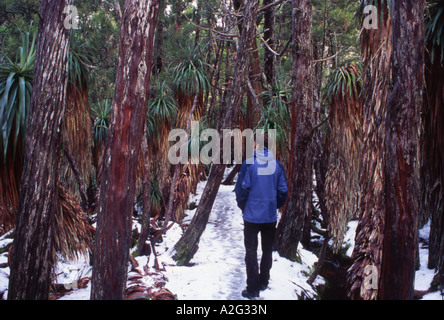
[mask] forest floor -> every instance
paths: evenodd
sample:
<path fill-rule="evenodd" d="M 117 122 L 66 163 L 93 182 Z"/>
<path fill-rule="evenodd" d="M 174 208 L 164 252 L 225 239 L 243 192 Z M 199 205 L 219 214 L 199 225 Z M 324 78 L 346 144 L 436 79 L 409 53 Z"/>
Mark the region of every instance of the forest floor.
<path fill-rule="evenodd" d="M 179 224 L 174 224 L 156 245 L 158 269 L 155 267 L 154 255 L 137 257 L 129 267 L 127 294 L 129 299 L 173 297 L 180 300 L 242 300 L 241 292 L 246 286 L 246 277 L 244 259 L 243 230 L 243 221 L 241 212 L 236 206 L 234 186 L 221 185 L 207 226 L 201 238 L 198 250 L 189 266 L 176 266 L 172 256 L 174 254 L 173 247 L 183 232 Z M 294 262 L 281 257 L 277 252 L 273 252 L 273 265 L 271 270 L 269 287 L 260 293 L 260 300 L 322 299 L 322 293 L 325 299 L 341 299 L 343 294 L 336 288 L 331 289 L 331 284 L 339 279 L 325 279 L 320 275 L 311 287 L 306 281 L 312 272 L 318 259 L 314 253 L 305 249 L 300 245 L 299 249 L 300 261 Z M 51 299 L 72 300 L 88 300 L 90 296 L 90 287 L 91 267 L 86 257 L 75 261 L 59 261 L 55 273 L 56 284 L 63 284 L 66 289 L 52 295 Z M 427 224 L 420 233 L 422 243 L 420 252 L 421 264 L 420 268 L 416 273 L 415 290 L 428 291 L 435 272 L 427 268 L 427 249 L 428 229 Z M 2 253 L 0 259 L 0 299 L 6 299 L 9 273 L 9 268 L 5 265 L 7 261 L 7 253 Z M 344 250 L 346 256 L 350 256 L 354 245 L 354 232 L 358 222 L 352 221 L 345 237 Z M 196 194 L 191 196 L 190 202 L 198 203 L 206 182 L 201 182 L 198 186 Z M 424 294 L 423 299 L 432 300 L 439 300 L 443 298 L 439 292 Z M 183 221 L 184 225 L 190 222 L 196 210 L 186 210 L 186 216 Z M 141 229 L 136 218 L 132 227 Z M 0 239 L 0 247 L 9 239 Z M 330 287 L 329 294 L 324 293 L 326 287 Z M 327 261 L 332 265 L 337 264 L 332 261 Z M 260 259 L 260 240 L 258 255 Z M 322 238 L 316 241 L 322 242 Z"/>

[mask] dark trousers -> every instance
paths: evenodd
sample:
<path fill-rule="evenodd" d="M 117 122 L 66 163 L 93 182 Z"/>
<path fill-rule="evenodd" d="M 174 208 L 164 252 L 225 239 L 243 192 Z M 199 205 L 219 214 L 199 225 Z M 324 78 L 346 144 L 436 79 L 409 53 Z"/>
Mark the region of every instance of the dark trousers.
<path fill-rule="evenodd" d="M 244 220 L 244 241 L 246 252 L 245 259 L 247 275 L 247 291 L 252 292 L 259 292 L 261 284 L 267 286 L 270 276 L 270 271 L 272 264 L 272 256 L 273 244 L 276 227 L 276 222 L 272 223 L 265 223 L 261 224 L 251 223 Z M 259 269 L 257 256 L 258 242 L 258 235 L 260 231 L 261 237 L 262 255 Z"/>

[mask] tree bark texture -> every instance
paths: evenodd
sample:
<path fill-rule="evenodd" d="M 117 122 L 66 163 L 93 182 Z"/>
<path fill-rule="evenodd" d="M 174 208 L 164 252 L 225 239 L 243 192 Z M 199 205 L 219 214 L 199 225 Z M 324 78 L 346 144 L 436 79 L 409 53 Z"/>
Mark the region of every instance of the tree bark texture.
<path fill-rule="evenodd" d="M 294 260 L 297 256 L 297 248 L 302 235 L 305 219 L 312 209 L 312 162 L 313 158 L 312 131 L 314 121 L 313 104 L 313 89 L 314 79 L 312 39 L 312 0 L 292 0 L 293 59 L 293 70 L 292 79 L 293 83 L 292 104 L 291 161 L 289 198 L 287 206 L 278 225 L 276 237 L 276 247 L 281 255 Z"/>
<path fill-rule="evenodd" d="M 257 43 L 256 37 L 254 37 L 250 40 L 252 41 L 250 50 L 251 56 L 249 57 L 250 61 L 249 74 L 249 80 L 251 84 L 252 90 L 245 88 L 247 97 L 247 101 L 245 123 L 245 128 L 249 128 L 253 129 L 257 124 L 260 118 L 260 115 L 257 108 L 260 108 L 261 100 L 261 96 L 263 89 L 261 78 L 261 72 L 258 48 Z M 246 0 L 237 0 L 233 2 L 233 6 L 235 10 L 240 14 L 245 5 Z M 240 24 L 241 18 L 238 18 L 238 27 L 241 34 L 242 32 L 243 24 Z M 258 101 L 259 105 L 255 106 Z"/>
<path fill-rule="evenodd" d="M 356 230 L 355 247 L 352 257 L 354 262 L 349 270 L 348 279 L 350 295 L 351 299 L 362 299 L 369 300 L 376 299 L 378 295 L 378 289 L 377 285 L 368 286 L 366 280 L 370 274 L 377 283 L 379 278 L 382 255 L 382 235 L 385 217 L 384 180 L 384 171 L 385 164 L 384 151 L 386 128 L 384 122 L 386 114 L 386 104 L 389 92 L 389 75 L 392 56 L 392 50 L 390 42 L 391 34 L 391 20 L 387 6 L 378 1 L 378 17 L 382 17 L 378 29 L 362 29 L 361 38 L 361 55 L 364 63 L 363 74 L 363 125 L 363 143 L 360 184 L 361 197 L 359 206 L 359 222 Z"/>
<path fill-rule="evenodd" d="M 115 95 L 112 104 L 110 128 L 106 143 L 103 168 L 98 205 L 98 214 L 97 227 L 93 257 L 93 268 L 91 300 L 105 299 L 110 300 L 123 299 L 125 293 L 127 273 L 127 267 L 130 244 L 132 215 L 134 204 L 136 181 L 136 173 L 140 149 L 146 116 L 154 36 L 160 0 L 146 0 L 142 1 L 126 0 L 121 23 L 119 46 L 119 58 L 117 70 Z"/>
<path fill-rule="evenodd" d="M 417 241 L 417 220 L 419 207 L 418 198 L 419 171 L 418 160 L 419 109 L 422 104 L 424 48 L 423 2 L 405 2 L 397 0 L 391 2 L 390 9 L 380 3 L 378 14 L 384 15 L 378 30 L 364 30 L 362 38 L 362 53 L 365 66 L 364 83 L 366 94 L 364 101 L 364 121 L 363 156 L 361 182 L 361 215 L 356 233 L 355 248 L 353 255 L 354 262 L 349 271 L 350 294 L 353 299 L 412 299 Z"/>
<path fill-rule="evenodd" d="M 143 202 L 142 224 L 141 228 L 141 232 L 139 238 L 139 255 L 148 255 L 150 251 L 150 246 L 147 242 L 149 239 L 150 230 L 151 212 L 151 178 L 149 174 L 151 168 L 150 163 L 152 160 L 149 149 L 146 132 L 144 132 L 142 140 L 141 149 L 141 153 L 143 161 L 142 168 L 142 180 Z"/>
<path fill-rule="evenodd" d="M 31 100 L 29 121 L 25 143 L 24 166 L 21 182 L 20 195 L 9 285 L 8 299 L 49 299 L 50 277 L 53 254 L 53 223 L 56 210 L 57 185 L 60 156 L 61 126 L 65 105 L 65 99 L 67 86 L 68 58 L 70 35 L 70 31 L 64 27 L 63 22 L 66 16 L 63 12 L 65 6 L 72 5 L 73 0 L 59 1 L 41 1 L 39 29 L 37 41 L 33 87 Z"/>
<path fill-rule="evenodd" d="M 255 35 L 256 29 L 255 25 L 259 3 L 259 1 L 246 1 L 243 13 L 244 17 L 242 26 L 242 30 L 236 60 L 230 98 L 222 129 L 231 129 L 239 125 L 240 111 L 245 90 L 246 80 L 249 74 L 250 58 L 252 42 Z M 198 249 L 198 243 L 207 223 L 222 180 L 226 165 L 222 163 L 212 165 L 211 172 L 195 214 L 190 224 L 181 238 L 175 245 L 176 253 L 174 257 L 178 265 L 187 265 Z M 223 144 L 221 139 L 220 145 L 222 149 Z"/>
<path fill-rule="evenodd" d="M 420 226 L 431 218 L 431 223 L 429 241 L 429 255 L 428 268 L 437 268 L 442 276 L 444 272 L 444 65 L 438 55 L 432 62 L 431 54 L 434 43 L 428 45 L 426 50 L 425 79 L 426 83 L 425 87 L 426 93 L 424 96 L 424 109 L 422 113 L 422 118 L 424 129 L 421 139 L 421 184 L 421 210 Z M 439 52 L 439 47 L 435 46 L 435 52 Z"/>
<path fill-rule="evenodd" d="M 396 299 L 400 300 L 413 299 L 417 240 L 418 233 L 419 185 L 418 145 L 419 139 L 419 114 L 423 101 L 424 29 L 424 1 L 408 1 L 394 0 L 391 2 L 393 55 L 392 68 L 391 91 L 388 98 L 387 107 L 385 151 L 386 162 L 385 173 L 386 177 L 385 190 L 386 216 L 383 240 L 383 256 L 381 274 L 379 299 Z"/>

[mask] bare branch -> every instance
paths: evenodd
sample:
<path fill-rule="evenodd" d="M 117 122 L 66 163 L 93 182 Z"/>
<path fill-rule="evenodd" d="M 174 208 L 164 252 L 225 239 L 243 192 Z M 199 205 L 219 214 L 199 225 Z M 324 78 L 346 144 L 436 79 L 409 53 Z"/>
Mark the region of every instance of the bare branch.
<path fill-rule="evenodd" d="M 261 7 L 258 11 L 258 13 L 259 13 L 266 10 L 270 8 L 278 5 L 282 3 L 287 2 L 287 0 L 278 0 L 278 1 L 271 3 L 267 5 Z"/>
<path fill-rule="evenodd" d="M 257 27 L 256 25 L 257 34 L 259 35 L 261 41 L 266 47 L 270 52 L 276 56 L 280 56 L 280 54 L 272 49 L 268 44 L 266 40 L 262 37 L 260 32 Z"/>
<path fill-rule="evenodd" d="M 252 86 L 250 79 L 247 77 L 246 79 L 247 85 L 252 96 L 253 96 L 254 100 L 254 105 L 256 109 L 261 115 L 262 118 L 263 114 L 263 113 L 260 107 L 259 100 L 258 102 L 257 96 Z"/>

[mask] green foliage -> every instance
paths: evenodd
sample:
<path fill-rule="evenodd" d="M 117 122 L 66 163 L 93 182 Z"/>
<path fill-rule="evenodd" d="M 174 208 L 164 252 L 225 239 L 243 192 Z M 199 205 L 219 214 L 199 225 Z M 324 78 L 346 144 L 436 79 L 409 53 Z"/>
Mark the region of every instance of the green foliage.
<path fill-rule="evenodd" d="M 178 111 L 175 100 L 172 98 L 171 91 L 164 80 L 163 82 L 156 81 L 154 85 L 154 97 L 150 100 L 148 108 L 147 121 L 147 126 L 148 136 L 151 137 L 155 136 L 159 126 L 162 122 L 174 119 Z"/>
<path fill-rule="evenodd" d="M 116 68 L 118 60 L 118 50 L 119 28 L 116 16 L 116 12 L 112 5 L 113 1 L 108 2 L 95 0 L 89 1 L 79 1 L 75 2 L 79 15 L 79 25 L 80 29 L 76 31 L 74 40 L 78 40 L 79 46 L 76 47 L 80 50 L 73 50 L 77 53 L 81 53 L 81 60 L 94 67 L 89 70 L 89 77 L 90 85 L 88 86 L 89 96 L 89 101 L 95 102 L 105 99 L 114 95 Z"/>
<path fill-rule="evenodd" d="M 21 39 L 22 45 L 18 48 L 15 62 L 11 61 L 8 57 L 5 57 L 7 62 L 0 65 L 0 126 L 1 130 L 0 151 L 4 159 L 6 158 L 10 144 L 12 141 L 13 153 L 14 156 L 19 136 L 21 135 L 23 144 L 25 136 L 30 106 L 35 55 L 36 50 L 35 45 L 37 35 L 37 31 L 31 24 L 29 31 L 21 33 Z M 11 133 L 13 134 L 11 142 Z"/>
<path fill-rule="evenodd" d="M 338 68 L 331 73 L 329 81 L 327 85 L 326 96 L 330 99 L 338 94 L 347 94 L 353 97 L 358 97 L 358 90 L 361 86 L 361 78 L 362 68 L 361 64 L 353 64 L 351 65 L 345 65 Z"/>
<path fill-rule="evenodd" d="M 111 106 L 111 99 L 106 99 L 108 100 L 101 101 L 97 103 L 92 105 L 91 111 L 94 118 L 93 134 L 95 143 L 97 145 L 105 141 L 108 132 L 109 126 Z"/>
<path fill-rule="evenodd" d="M 82 34 L 72 30 L 71 34 L 69 59 L 68 70 L 68 80 L 71 85 L 78 90 L 82 90 L 84 85 L 88 83 L 89 77 L 89 73 L 86 64 L 90 64 L 89 59 L 84 52 L 85 43 Z"/>
<path fill-rule="evenodd" d="M 285 147 L 288 140 L 288 119 L 290 118 L 288 96 L 286 90 L 281 86 L 277 85 L 264 92 L 262 95 L 263 109 L 263 115 L 260 120 L 257 129 L 263 129 L 266 134 L 270 128 L 276 130 L 276 145 L 278 150 L 285 152 Z"/>
<path fill-rule="evenodd" d="M 440 63 L 442 64 L 444 61 L 444 1 L 440 0 L 432 0 L 428 2 L 428 13 L 426 16 L 426 41 L 430 50 L 430 55 L 432 64 L 434 60 L 436 55 L 439 54 L 440 56 Z"/>
<path fill-rule="evenodd" d="M 40 5 L 40 1 L 36 0 L 0 0 L 0 61 L 2 61 L 1 56 L 15 57 L 16 50 L 21 44 L 21 36 L 22 30 L 26 30 L 33 21 L 38 21 L 38 14 Z"/>
<path fill-rule="evenodd" d="M 162 205 L 162 195 L 158 181 L 154 178 L 153 178 L 150 184 L 150 199 L 151 207 L 160 209 Z"/>
<path fill-rule="evenodd" d="M 334 67 L 353 61 L 358 60 L 360 55 L 359 41 L 359 32 L 360 28 L 359 24 L 356 20 L 355 14 L 358 9 L 359 1 L 353 0 L 336 0 L 332 1 L 318 0 L 313 0 L 313 35 L 314 47 L 318 49 L 317 58 L 321 59 L 322 53 L 324 58 L 331 56 L 338 53 L 335 59 L 329 60 L 328 63 L 332 63 Z"/>
<path fill-rule="evenodd" d="M 173 82 L 175 90 L 180 90 L 188 96 L 193 96 L 199 93 L 202 93 L 210 91 L 211 86 L 208 78 L 206 74 L 206 68 L 211 67 L 201 58 L 204 48 L 201 49 L 200 46 L 193 47 L 189 46 L 182 57 L 179 58 L 179 62 L 173 69 Z"/>

